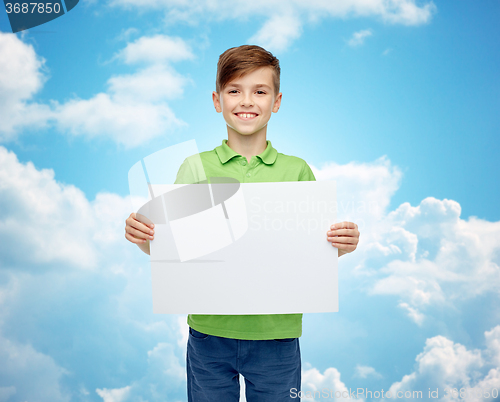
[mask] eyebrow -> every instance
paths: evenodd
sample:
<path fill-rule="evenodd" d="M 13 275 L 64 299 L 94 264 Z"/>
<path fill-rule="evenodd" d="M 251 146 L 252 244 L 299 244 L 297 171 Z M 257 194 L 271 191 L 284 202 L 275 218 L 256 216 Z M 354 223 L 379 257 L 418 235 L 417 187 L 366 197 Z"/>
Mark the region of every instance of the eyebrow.
<path fill-rule="evenodd" d="M 253 87 L 257 88 L 264 87 L 271 89 L 271 87 L 269 85 L 265 84 L 257 84 Z M 233 87 L 240 88 L 241 86 L 242 85 L 230 83 L 226 86 L 229 87 Z"/>

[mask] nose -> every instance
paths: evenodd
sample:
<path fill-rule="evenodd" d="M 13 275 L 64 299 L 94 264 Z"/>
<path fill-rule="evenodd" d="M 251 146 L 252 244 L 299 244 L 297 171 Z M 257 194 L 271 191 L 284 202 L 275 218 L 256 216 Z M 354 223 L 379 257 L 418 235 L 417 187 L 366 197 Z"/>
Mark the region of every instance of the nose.
<path fill-rule="evenodd" d="M 244 93 L 241 99 L 240 104 L 242 106 L 253 106 L 254 103 L 250 93 Z"/>

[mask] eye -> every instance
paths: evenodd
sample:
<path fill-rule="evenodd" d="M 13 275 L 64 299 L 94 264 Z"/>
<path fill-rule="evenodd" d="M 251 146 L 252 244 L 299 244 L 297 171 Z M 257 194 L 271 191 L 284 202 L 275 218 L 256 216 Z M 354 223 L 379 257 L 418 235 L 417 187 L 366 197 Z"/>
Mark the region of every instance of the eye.
<path fill-rule="evenodd" d="M 236 90 L 232 90 L 228 91 L 228 93 L 235 93 L 238 91 Z"/>
<path fill-rule="evenodd" d="M 259 90 L 256 92 L 259 94 L 264 94 L 267 92 Z"/>

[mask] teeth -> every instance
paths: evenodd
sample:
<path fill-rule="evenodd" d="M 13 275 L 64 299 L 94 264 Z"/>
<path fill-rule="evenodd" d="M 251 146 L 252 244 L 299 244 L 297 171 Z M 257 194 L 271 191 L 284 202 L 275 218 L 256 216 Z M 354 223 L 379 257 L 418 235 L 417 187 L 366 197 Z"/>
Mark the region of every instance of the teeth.
<path fill-rule="evenodd" d="M 257 115 L 255 114 L 239 113 L 238 115 L 243 118 L 247 118 L 254 117 Z"/>

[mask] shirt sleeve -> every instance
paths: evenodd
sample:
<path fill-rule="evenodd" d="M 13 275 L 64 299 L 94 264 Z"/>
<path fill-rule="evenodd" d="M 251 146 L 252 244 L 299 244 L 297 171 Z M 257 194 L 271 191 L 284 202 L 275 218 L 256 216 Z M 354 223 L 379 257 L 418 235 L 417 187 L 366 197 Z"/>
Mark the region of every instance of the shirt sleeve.
<path fill-rule="evenodd" d="M 308 164 L 304 161 L 304 162 L 299 179 L 299 181 L 316 181 L 315 177 L 311 169 Z"/>
<path fill-rule="evenodd" d="M 203 164 L 199 155 L 192 155 L 184 160 L 178 171 L 174 184 L 193 184 L 201 182 L 206 180 L 206 175 Z"/>
<path fill-rule="evenodd" d="M 188 160 L 187 157 L 183 162 L 178 171 L 174 184 L 190 184 L 194 183 L 194 176 Z"/>

